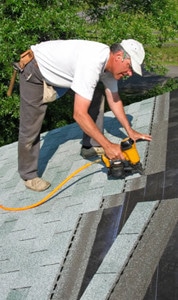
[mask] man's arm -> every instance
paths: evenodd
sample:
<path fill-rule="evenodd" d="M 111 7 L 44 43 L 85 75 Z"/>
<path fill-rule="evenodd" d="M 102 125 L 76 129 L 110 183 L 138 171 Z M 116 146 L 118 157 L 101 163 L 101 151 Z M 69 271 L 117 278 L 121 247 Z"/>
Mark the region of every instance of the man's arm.
<path fill-rule="evenodd" d="M 88 113 L 88 110 L 91 102 L 88 100 L 77 94 L 75 94 L 74 105 L 74 110 L 73 117 L 74 119 L 78 124 L 84 132 L 96 141 L 103 147 L 108 158 L 113 159 L 124 159 L 121 149 L 119 144 L 115 144 L 110 142 L 100 131 Z"/>
<path fill-rule="evenodd" d="M 131 128 L 130 124 L 126 115 L 124 109 L 123 105 L 118 93 L 110 93 L 112 92 L 108 89 L 105 90 L 105 91 L 109 107 L 111 109 L 115 116 L 121 124 L 126 131 L 129 137 L 133 139 L 135 141 L 139 139 L 143 139 L 146 140 L 151 141 L 152 139 L 151 135 L 140 133 Z"/>

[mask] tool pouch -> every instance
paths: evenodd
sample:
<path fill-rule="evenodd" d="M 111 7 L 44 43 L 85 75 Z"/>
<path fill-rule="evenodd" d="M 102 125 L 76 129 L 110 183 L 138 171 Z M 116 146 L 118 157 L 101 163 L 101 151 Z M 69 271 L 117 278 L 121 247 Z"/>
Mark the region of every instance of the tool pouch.
<path fill-rule="evenodd" d="M 44 80 L 43 82 L 43 102 L 46 103 L 52 102 L 56 100 L 57 98 L 57 93 L 52 86 L 48 85 Z"/>

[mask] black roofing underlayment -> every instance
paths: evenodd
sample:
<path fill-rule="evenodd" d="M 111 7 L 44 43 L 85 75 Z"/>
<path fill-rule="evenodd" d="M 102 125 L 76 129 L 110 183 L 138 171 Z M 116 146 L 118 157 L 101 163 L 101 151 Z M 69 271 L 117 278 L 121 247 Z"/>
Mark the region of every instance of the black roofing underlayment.
<path fill-rule="evenodd" d="M 148 177 L 144 188 L 139 189 L 125 193 L 125 198 L 123 206 L 119 206 L 112 208 L 104 209 L 98 228 L 94 245 L 91 254 L 87 269 L 82 284 L 78 299 L 80 298 L 110 247 L 131 213 L 138 202 L 158 200 L 165 201 L 168 199 L 178 198 L 178 186 L 177 182 L 178 176 L 178 114 L 178 90 L 177 90 L 170 93 L 170 103 L 168 129 L 166 165 L 164 171 L 146 176 Z M 177 224 L 172 234 L 165 250 L 156 269 L 149 287 L 143 300 L 178 300 L 178 224 Z M 120 299 L 116 288 L 109 299 Z M 135 271 L 135 276 L 138 276 L 136 269 Z M 162 153 L 157 153 L 158 157 Z M 138 300 L 136 299 L 127 299 L 130 300 Z"/>

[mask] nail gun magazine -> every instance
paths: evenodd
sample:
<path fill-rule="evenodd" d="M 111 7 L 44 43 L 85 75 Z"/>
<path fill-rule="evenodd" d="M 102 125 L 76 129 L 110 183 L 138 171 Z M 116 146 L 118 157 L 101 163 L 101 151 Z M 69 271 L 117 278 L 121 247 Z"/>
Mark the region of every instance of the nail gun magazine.
<path fill-rule="evenodd" d="M 142 165 L 140 161 L 140 157 L 137 150 L 136 145 L 136 143 L 130 138 L 126 138 L 121 141 L 121 149 L 124 155 L 125 159 L 123 160 L 112 160 L 108 159 L 105 155 L 102 155 L 102 160 L 107 168 L 108 170 L 108 179 L 114 178 L 117 179 L 123 179 L 127 176 L 137 173 L 142 174 L 140 175 L 144 174 L 144 169 L 143 171 Z"/>

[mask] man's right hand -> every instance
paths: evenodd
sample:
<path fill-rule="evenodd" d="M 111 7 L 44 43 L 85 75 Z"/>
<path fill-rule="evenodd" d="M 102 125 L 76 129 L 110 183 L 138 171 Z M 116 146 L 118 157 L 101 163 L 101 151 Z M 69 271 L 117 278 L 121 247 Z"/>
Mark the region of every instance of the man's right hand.
<path fill-rule="evenodd" d="M 125 158 L 125 157 L 122 151 L 121 152 L 121 148 L 119 144 L 112 143 L 111 142 L 109 146 L 106 147 L 108 148 L 104 148 L 106 156 L 110 159 L 113 160 L 119 159 L 124 160 Z"/>

